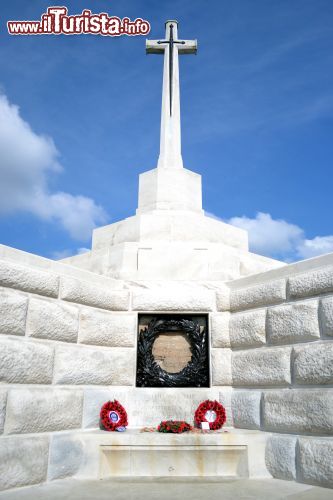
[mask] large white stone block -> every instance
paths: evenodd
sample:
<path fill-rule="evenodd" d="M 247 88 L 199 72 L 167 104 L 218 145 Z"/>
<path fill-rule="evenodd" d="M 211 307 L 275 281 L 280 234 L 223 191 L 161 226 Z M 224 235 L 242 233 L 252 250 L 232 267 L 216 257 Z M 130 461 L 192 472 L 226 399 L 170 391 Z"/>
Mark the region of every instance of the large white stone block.
<path fill-rule="evenodd" d="M 8 338 L 0 338 L 0 381 L 10 383 L 41 384 L 48 384 L 52 383 L 52 377 L 54 350 L 51 346 L 40 343 L 27 341 L 22 339 Z"/>
<path fill-rule="evenodd" d="M 75 346 L 68 347 L 58 346 L 56 350 L 54 374 L 54 382 L 60 384 L 81 384 L 88 385 L 92 384 L 109 385 L 132 385 L 134 381 L 135 353 L 134 349 L 128 348 L 100 348 L 96 349 L 88 347 Z"/>
<path fill-rule="evenodd" d="M 129 304 L 129 291 L 119 291 L 105 288 L 72 278 L 64 277 L 61 280 L 61 286 L 60 295 L 62 299 L 99 308 L 111 310 L 120 310 L 118 311 L 128 310 Z"/>
<path fill-rule="evenodd" d="M 333 434 L 333 391 L 329 390 L 312 390 L 292 389 L 266 392 L 264 395 L 263 409 L 264 427 L 266 431 L 279 432 L 301 433 L 322 434 Z"/>
<path fill-rule="evenodd" d="M 229 324 L 230 316 L 230 312 L 223 312 L 221 313 L 217 313 L 211 314 L 211 337 L 212 347 L 230 348 Z"/>
<path fill-rule="evenodd" d="M 216 296 L 217 310 L 220 311 L 229 311 L 230 309 L 230 290 L 227 286 L 223 286 L 216 292 Z"/>
<path fill-rule="evenodd" d="M 25 326 L 27 310 L 28 298 L 21 294 L 4 288 L 0 290 L 0 334 L 15 335 L 25 335 Z"/>
<path fill-rule="evenodd" d="M 298 467 L 299 467 L 299 480 L 305 483 L 314 484 L 325 487 L 333 488 L 333 438 L 315 438 L 301 437 L 299 440 Z"/>
<path fill-rule="evenodd" d="M 328 292 L 333 291 L 333 266 L 329 266 L 317 270 L 311 271 L 295 276 L 288 278 L 288 288 L 290 297 L 294 298 L 315 295 Z"/>
<path fill-rule="evenodd" d="M 265 344 L 266 340 L 266 333 L 265 329 L 266 313 L 266 309 L 261 309 L 259 310 L 236 314 L 232 314 L 230 320 L 230 341 L 232 347 L 246 347 L 259 346 Z"/>
<path fill-rule="evenodd" d="M 20 437 L 8 437 L 1 439 L 0 454 L 0 490 L 30 485 L 40 483 L 46 480 L 48 461 L 49 438 L 46 436 Z"/>
<path fill-rule="evenodd" d="M 83 399 L 83 392 L 77 389 L 49 388 L 35 388 L 31 389 L 26 388 L 22 389 L 10 389 L 7 402 L 7 414 L 5 426 L 5 430 L 6 434 L 27 433 L 58 431 L 77 428 L 81 428 Z"/>
<path fill-rule="evenodd" d="M 282 435 L 273 435 L 268 438 L 266 446 L 265 455 L 266 466 L 274 478 L 286 480 L 296 480 L 296 449 L 297 437 Z"/>
<path fill-rule="evenodd" d="M 318 300 L 309 300 L 309 301 L 280 306 L 268 309 L 267 316 L 267 333 L 269 341 L 274 344 L 301 342 L 309 340 L 317 340 L 320 336 L 318 317 Z"/>
<path fill-rule="evenodd" d="M 219 396 L 218 401 L 222 404 L 225 409 L 226 415 L 226 419 L 225 426 L 233 427 L 232 403 L 232 393 L 233 391 L 232 387 L 227 386 L 220 389 L 219 390 Z M 217 398 L 211 396 L 206 399 L 215 399 Z"/>
<path fill-rule="evenodd" d="M 212 386 L 227 386 L 232 385 L 231 360 L 231 349 L 215 348 L 217 349 L 211 349 L 211 357 L 212 379 Z"/>
<path fill-rule="evenodd" d="M 291 383 L 290 360 L 291 348 L 286 347 L 284 348 L 265 348 L 253 349 L 245 351 L 237 351 L 233 352 L 232 361 L 232 370 L 233 384 L 236 386 L 243 386 L 288 385 Z"/>
<path fill-rule="evenodd" d="M 131 347 L 135 345 L 136 331 L 137 321 L 135 313 L 115 313 L 86 308 L 81 310 L 80 319 L 80 328 L 79 341 L 84 344 L 101 345 L 116 347 Z"/>
<path fill-rule="evenodd" d="M 238 428 L 253 429 L 260 429 L 261 420 L 260 417 L 261 391 L 234 391 L 232 395 L 232 409 L 234 426 Z"/>
<path fill-rule="evenodd" d="M 323 335 L 329 336 L 333 336 L 333 297 L 328 297 L 321 300 L 320 303 L 319 311 L 320 315 L 320 321 Z"/>
<path fill-rule="evenodd" d="M 76 306 L 69 305 L 60 301 L 53 301 L 30 298 L 27 326 L 27 334 L 32 337 L 43 338 L 51 340 L 55 340 L 69 342 L 76 342 L 78 333 L 78 307 Z"/>
<path fill-rule="evenodd" d="M 216 302 L 215 293 L 212 291 L 198 288 L 194 290 L 180 288 L 171 287 L 167 288 L 143 289 L 133 290 L 133 310 L 142 311 L 199 311 L 213 311 L 216 307 Z"/>
<path fill-rule="evenodd" d="M 55 434 L 51 437 L 50 450 L 49 455 L 48 480 L 54 480 L 74 476 L 78 471 L 84 459 L 83 452 L 83 442 L 81 436 L 74 433 L 67 433 L 63 434 Z"/>
<path fill-rule="evenodd" d="M 245 309 L 283 302 L 286 298 L 286 287 L 285 280 L 281 279 L 260 284 L 245 288 L 231 290 L 230 303 L 230 307 L 232 311 Z"/>
<path fill-rule="evenodd" d="M 333 384 L 333 342 L 325 342 L 301 346 L 294 348 L 294 375 L 296 383 L 302 385 L 314 384 L 318 385 L 323 384 Z"/>
<path fill-rule="evenodd" d="M 6 261 L 0 261 L 0 285 L 42 295 L 53 297 L 57 297 L 59 288 L 59 277 L 51 273 L 19 265 Z"/>
<path fill-rule="evenodd" d="M 3 432 L 5 419 L 6 411 L 7 394 L 7 390 L 5 389 L 0 389 L 0 434 Z"/>

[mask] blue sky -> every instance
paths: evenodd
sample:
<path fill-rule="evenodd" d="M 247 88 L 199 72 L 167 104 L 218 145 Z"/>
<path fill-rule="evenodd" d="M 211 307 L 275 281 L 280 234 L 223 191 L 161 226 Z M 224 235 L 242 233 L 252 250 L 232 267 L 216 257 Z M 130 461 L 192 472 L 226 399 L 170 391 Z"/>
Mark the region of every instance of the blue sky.
<path fill-rule="evenodd" d="M 147 19 L 151 24 L 150 38 L 163 37 L 165 19 L 179 19 L 179 37 L 198 40 L 198 56 L 182 56 L 180 62 L 183 160 L 186 167 L 203 175 L 203 207 L 210 214 L 249 230 L 251 249 L 259 253 L 290 261 L 333 251 L 332 195 L 333 117 L 333 2 L 329 0 L 192 0 L 156 2 L 152 0 L 86 1 L 63 2 L 72 14 L 78 14 L 85 8 L 122 17 Z M 32 36 L 16 37 L 6 34 L 6 20 L 37 19 L 53 3 L 37 0 L 30 2 L 13 0 L 0 5 L 0 243 L 51 258 L 74 254 L 81 248 L 90 248 L 91 228 L 134 215 L 137 204 L 138 174 L 156 166 L 158 158 L 162 72 L 162 57 L 145 55 L 145 37 L 57 36 Z"/>

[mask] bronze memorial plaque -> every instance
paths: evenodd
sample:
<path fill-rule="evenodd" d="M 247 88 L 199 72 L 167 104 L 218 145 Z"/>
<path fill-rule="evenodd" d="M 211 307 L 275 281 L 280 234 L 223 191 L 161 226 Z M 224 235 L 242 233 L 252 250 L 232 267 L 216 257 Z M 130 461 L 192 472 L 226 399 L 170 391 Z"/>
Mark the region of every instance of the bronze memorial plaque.
<path fill-rule="evenodd" d="M 137 387 L 209 387 L 209 376 L 207 315 L 182 315 L 176 314 L 174 315 L 139 315 L 139 322 L 137 362 Z"/>

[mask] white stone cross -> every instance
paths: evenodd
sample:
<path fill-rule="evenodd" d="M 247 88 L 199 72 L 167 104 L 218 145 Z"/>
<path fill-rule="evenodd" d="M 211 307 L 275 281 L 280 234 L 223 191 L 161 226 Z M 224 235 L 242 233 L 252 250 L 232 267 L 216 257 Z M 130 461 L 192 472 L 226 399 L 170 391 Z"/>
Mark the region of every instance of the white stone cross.
<path fill-rule="evenodd" d="M 170 20 L 165 23 L 166 31 L 165 40 L 146 40 L 146 53 L 164 54 L 163 86 L 162 97 L 161 123 L 160 146 L 160 153 L 158 163 L 158 168 L 183 168 L 183 163 L 181 153 L 180 107 L 179 78 L 179 67 L 178 54 L 196 54 L 197 50 L 197 40 L 178 40 L 178 22 L 174 20 Z"/>

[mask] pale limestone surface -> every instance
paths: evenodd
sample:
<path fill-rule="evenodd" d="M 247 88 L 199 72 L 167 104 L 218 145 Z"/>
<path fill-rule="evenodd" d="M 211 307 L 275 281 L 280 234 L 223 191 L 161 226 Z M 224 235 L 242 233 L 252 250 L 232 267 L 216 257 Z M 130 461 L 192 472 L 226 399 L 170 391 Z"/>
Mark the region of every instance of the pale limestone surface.
<path fill-rule="evenodd" d="M 48 436 L 38 436 L 26 437 L 17 436 L 13 437 L 7 437 L 2 439 L 0 449 L 0 490 L 35 484 L 40 483 L 46 480 L 48 461 L 48 456 L 49 440 Z"/>
<path fill-rule="evenodd" d="M 288 279 L 288 288 L 290 297 L 295 298 L 310 296 L 333 291 L 333 266 L 331 267 L 327 267 L 308 272 L 297 276 L 293 276 Z"/>
<path fill-rule="evenodd" d="M 61 282 L 60 297 L 64 300 L 111 310 L 127 310 L 129 305 L 129 295 L 127 291 L 108 290 L 107 288 L 103 288 L 77 279 L 66 277 L 62 277 Z"/>
<path fill-rule="evenodd" d="M 211 315 L 211 327 L 210 327 L 212 347 L 230 348 L 230 339 L 229 330 L 230 312 L 223 312 L 221 313 L 216 313 Z"/>
<path fill-rule="evenodd" d="M 231 360 L 232 353 L 231 349 L 223 348 L 212 348 L 211 351 L 211 359 L 212 381 L 212 386 L 225 386 L 232 385 L 232 381 Z"/>
<path fill-rule="evenodd" d="M 286 287 L 285 280 L 276 280 L 273 281 L 255 285 L 247 288 L 235 289 L 231 289 L 230 302 L 230 307 L 232 311 L 257 307 L 283 302 L 286 298 Z"/>
<path fill-rule="evenodd" d="M 330 342 L 326 342 L 322 343 L 317 343 L 296 347 L 294 349 L 294 370 L 295 382 L 301 385 L 314 384 L 318 385 L 333 384 L 333 344 Z"/>
<path fill-rule="evenodd" d="M 237 428 L 254 429 L 260 429 L 260 415 L 261 391 L 234 391 L 232 395 L 232 410 L 234 426 Z"/>
<path fill-rule="evenodd" d="M 217 310 L 220 311 L 229 311 L 230 309 L 230 290 L 227 286 L 223 285 L 216 293 Z"/>
<path fill-rule="evenodd" d="M 7 394 L 7 390 L 5 389 L 0 389 L 0 434 L 2 434 L 4 427 L 5 418 L 6 408 Z"/>
<path fill-rule="evenodd" d="M 133 289 L 133 310 L 138 311 L 176 311 L 180 312 L 187 311 L 212 311 L 216 306 L 216 300 L 215 293 L 210 290 L 201 289 L 193 290 L 188 289 L 186 292 L 180 287 L 174 288 L 170 288 L 150 290 L 144 289 Z"/>
<path fill-rule="evenodd" d="M 0 338 L 0 381 L 10 383 L 43 384 L 48 384 L 52 383 L 52 378 L 54 354 L 54 347 L 50 345 L 13 338 Z"/>
<path fill-rule="evenodd" d="M 35 293 L 52 297 L 57 297 L 59 288 L 59 277 L 49 272 L 46 272 L 20 265 L 15 264 L 10 262 L 0 261 L 0 285 L 24 291 Z"/>
<path fill-rule="evenodd" d="M 15 335 L 24 335 L 25 331 L 25 324 L 27 311 L 28 299 L 25 295 L 10 290 L 5 288 L 0 288 L 0 334 Z"/>
<path fill-rule="evenodd" d="M 76 346 L 67 347 L 63 346 L 56 347 L 54 375 L 54 382 L 60 384 L 88 385 L 92 384 L 96 385 L 132 385 L 134 380 L 134 370 L 135 354 L 134 349 L 126 348 L 110 348 L 106 349 Z"/>
<path fill-rule="evenodd" d="M 159 479 L 129 479 L 125 481 L 116 481 L 112 479 L 100 481 L 96 480 L 88 480 L 66 479 L 37 486 L 31 486 L 20 490 L 16 490 L 0 493 L 0 498 L 8 500 L 58 500 L 62 499 L 79 500 L 85 498 L 103 500 L 122 500 L 126 499 L 165 500 L 200 500 L 206 498 L 213 500 L 235 500 L 240 498 L 250 500 L 284 500 L 288 499 L 297 500 L 331 500 L 332 492 L 327 488 L 269 478 L 261 479 L 214 480 L 199 481 L 195 478 L 188 478 L 186 482 L 173 479 L 166 482 Z"/>
<path fill-rule="evenodd" d="M 266 333 L 265 329 L 266 315 L 266 310 L 264 309 L 236 314 L 232 314 L 230 320 L 230 341 L 232 347 L 253 347 L 262 345 L 266 343 Z"/>
<path fill-rule="evenodd" d="M 221 394 L 228 396 L 230 388 L 226 387 L 221 389 L 207 388 L 192 388 L 190 392 L 184 388 L 178 388 L 176 394 L 172 388 L 164 388 L 162 392 L 159 388 L 142 388 L 108 387 L 110 388 L 92 389 L 88 388 L 84 390 L 83 428 L 99 428 L 99 412 L 103 404 L 108 401 L 118 400 L 126 409 L 130 428 L 141 428 L 145 426 L 152 426 L 156 427 L 162 420 L 170 419 L 177 420 L 184 420 L 193 425 L 193 420 L 195 411 L 201 402 L 207 399 L 218 400 Z"/>
<path fill-rule="evenodd" d="M 27 325 L 27 335 L 34 337 L 69 342 L 76 342 L 78 333 L 78 316 L 79 314 L 78 307 L 57 301 L 53 301 L 33 298 L 31 298 L 29 302 Z"/>
<path fill-rule="evenodd" d="M 117 313 L 100 311 L 92 309 L 86 308 L 81 310 L 80 319 L 80 324 L 79 343 L 115 347 L 133 347 L 135 344 L 137 325 L 137 319 L 135 314 L 131 313 Z"/>
<path fill-rule="evenodd" d="M 292 389 L 267 392 L 264 394 L 263 407 L 264 430 L 268 431 L 277 432 L 323 434 L 324 435 L 333 434 L 333 391 L 329 390 L 300 390 Z"/>
<path fill-rule="evenodd" d="M 48 470 L 48 480 L 53 480 L 73 476 L 78 472 L 83 460 L 83 443 L 80 435 L 69 433 L 63 434 L 54 434 L 51 439 L 50 446 L 50 454 Z"/>
<path fill-rule="evenodd" d="M 299 480 L 306 483 L 322 485 L 333 489 L 333 438 L 313 438 L 301 437 L 299 440 L 299 473 L 300 477 Z"/>
<path fill-rule="evenodd" d="M 319 307 L 321 325 L 323 334 L 329 336 L 333 336 L 333 297 L 329 297 L 322 299 L 320 302 L 320 309 Z"/>
<path fill-rule="evenodd" d="M 278 306 L 273 308 L 269 308 L 267 314 L 267 328 L 268 338 L 271 343 L 276 344 L 302 342 L 309 340 L 316 340 L 320 338 L 320 334 L 318 320 L 318 300 L 310 300 L 305 302 L 298 302 L 293 304 Z"/>
<path fill-rule="evenodd" d="M 273 477 L 279 479 L 292 480 L 296 480 L 296 447 L 297 437 L 285 435 L 273 435 L 268 438 L 266 447 L 265 456 L 266 466 Z"/>
<path fill-rule="evenodd" d="M 44 388 L 32 389 L 25 388 L 21 389 L 11 389 L 8 394 L 7 407 L 7 414 L 5 426 L 5 434 L 28 433 L 58 431 L 77 428 L 81 428 L 83 398 L 83 394 L 81 390 L 74 389 Z"/>
<path fill-rule="evenodd" d="M 232 372 L 233 384 L 236 386 L 255 386 L 288 385 L 291 383 L 290 364 L 291 347 L 285 347 L 283 348 L 263 348 L 240 351 L 234 351 L 232 357 Z"/>

